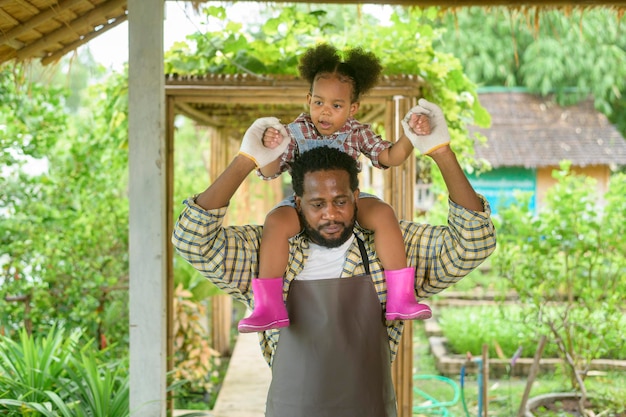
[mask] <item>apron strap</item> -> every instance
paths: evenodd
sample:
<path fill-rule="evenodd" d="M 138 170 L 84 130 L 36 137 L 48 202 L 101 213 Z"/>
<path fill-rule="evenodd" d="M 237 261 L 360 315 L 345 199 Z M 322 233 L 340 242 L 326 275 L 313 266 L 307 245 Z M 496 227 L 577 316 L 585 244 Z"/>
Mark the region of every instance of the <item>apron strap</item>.
<path fill-rule="evenodd" d="M 370 275 L 369 261 L 365 247 L 363 242 L 355 233 L 355 237 L 357 241 L 361 255 L 365 270 L 366 275 Z"/>

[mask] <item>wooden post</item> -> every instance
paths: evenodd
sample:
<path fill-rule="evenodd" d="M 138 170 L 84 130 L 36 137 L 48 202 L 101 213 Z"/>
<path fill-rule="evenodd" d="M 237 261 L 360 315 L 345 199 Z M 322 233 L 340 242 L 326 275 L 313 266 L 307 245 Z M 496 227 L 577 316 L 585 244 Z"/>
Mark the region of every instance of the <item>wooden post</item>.
<path fill-rule="evenodd" d="M 231 352 L 230 339 L 230 335 L 232 316 L 232 298 L 226 294 L 219 294 L 211 297 L 211 339 L 212 347 L 223 356 L 230 356 Z"/>
<path fill-rule="evenodd" d="M 32 335 L 32 321 L 30 317 L 31 305 L 31 299 L 32 297 L 31 294 L 15 296 L 5 296 L 4 300 L 7 302 L 24 302 L 24 325 L 28 335 Z M 1 333 L 4 334 L 4 332 Z"/>
<path fill-rule="evenodd" d="M 392 368 L 392 375 L 395 387 L 398 407 L 398 417 L 412 417 L 413 386 L 412 376 L 413 368 L 413 345 L 412 340 L 413 334 L 412 321 L 406 321 L 397 355 Z M 415 175 L 415 159 L 411 157 L 400 166 L 388 169 L 385 173 L 385 194 L 384 199 L 394 208 L 399 219 L 413 220 L 413 187 Z M 407 97 L 397 96 L 387 101 L 385 115 L 385 130 L 388 140 L 394 141 L 401 136 L 402 132 L 400 121 L 415 100 Z"/>
<path fill-rule="evenodd" d="M 175 149 L 174 138 L 175 100 L 171 97 L 166 97 L 165 101 L 166 111 L 166 130 L 165 134 L 166 146 L 165 162 L 166 166 L 166 228 L 167 232 L 166 236 L 171 236 L 174 225 L 174 155 Z M 166 346 L 166 369 L 168 374 L 174 367 L 174 336 L 173 332 L 174 324 L 174 308 L 173 304 L 174 296 L 174 270 L 173 265 L 174 249 L 170 239 L 166 239 L 166 333 L 167 337 Z M 167 397 L 167 403 L 166 407 L 169 416 L 173 412 L 174 406 L 174 399 L 171 391 Z M 166 385 L 170 385 L 169 379 Z"/>

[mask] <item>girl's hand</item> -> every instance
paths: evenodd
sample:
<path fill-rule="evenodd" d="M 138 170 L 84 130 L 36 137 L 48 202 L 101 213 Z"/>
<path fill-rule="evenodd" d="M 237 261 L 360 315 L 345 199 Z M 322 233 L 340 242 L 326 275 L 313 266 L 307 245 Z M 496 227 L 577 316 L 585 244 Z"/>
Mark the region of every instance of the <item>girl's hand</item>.
<path fill-rule="evenodd" d="M 412 113 L 408 123 L 412 130 L 418 135 L 430 135 L 431 131 L 430 121 L 428 116 L 424 114 L 420 114 Z"/>
<path fill-rule="evenodd" d="M 280 131 L 272 127 L 268 127 L 264 132 L 262 141 L 264 146 L 270 149 L 273 149 L 280 145 L 284 139 Z"/>

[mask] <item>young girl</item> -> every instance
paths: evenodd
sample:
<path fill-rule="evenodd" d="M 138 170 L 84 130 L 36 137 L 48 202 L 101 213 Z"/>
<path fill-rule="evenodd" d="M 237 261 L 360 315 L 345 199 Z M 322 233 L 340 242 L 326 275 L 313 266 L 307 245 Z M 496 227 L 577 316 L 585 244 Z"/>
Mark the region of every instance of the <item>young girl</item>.
<path fill-rule="evenodd" d="M 307 98 L 310 114 L 304 113 L 286 127 L 290 137 L 290 144 L 282 157 L 260 169 L 261 175 L 267 179 L 275 178 L 288 169 L 296 155 L 317 146 L 337 147 L 357 159 L 361 153 L 367 156 L 374 166 L 382 169 L 402 164 L 413 152 L 413 144 L 403 135 L 395 144 L 384 140 L 366 124 L 362 124 L 353 117 L 359 108 L 361 96 L 375 86 L 383 70 L 377 57 L 358 48 L 349 50 L 344 62 L 334 47 L 324 44 L 306 51 L 300 62 L 299 69 L 301 76 L 309 82 L 310 88 Z M 259 259 L 259 278 L 253 280 L 254 310 L 250 316 L 241 320 L 237 329 L 243 333 L 261 331 L 289 326 L 289 320 L 283 298 L 283 277 L 288 261 L 288 239 L 300 232 L 300 221 L 291 198 L 282 202 L 269 213 L 264 223 Z M 387 287 L 386 320 L 429 319 L 432 314 L 429 307 L 416 301 L 414 290 L 415 269 L 407 266 L 405 247 L 397 218 L 391 206 L 374 196 L 361 193 L 358 203 L 357 221 L 362 227 L 374 231 L 376 251 L 384 268 Z M 428 116 L 414 114 L 408 122 L 415 133 L 423 135 L 431 133 Z M 274 149 L 284 138 L 277 129 L 268 128 L 263 135 L 263 145 Z"/>

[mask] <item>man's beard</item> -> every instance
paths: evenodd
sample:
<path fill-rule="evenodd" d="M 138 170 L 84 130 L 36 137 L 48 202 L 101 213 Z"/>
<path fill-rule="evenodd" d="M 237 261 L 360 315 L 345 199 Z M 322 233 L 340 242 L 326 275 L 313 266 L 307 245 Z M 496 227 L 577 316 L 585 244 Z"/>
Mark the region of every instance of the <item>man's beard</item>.
<path fill-rule="evenodd" d="M 325 238 L 320 232 L 309 224 L 299 208 L 297 211 L 302 226 L 305 232 L 312 242 L 321 246 L 329 248 L 335 248 L 340 246 L 348 240 L 353 233 L 353 229 L 356 222 L 357 212 L 357 208 L 355 204 L 354 214 L 349 224 L 337 222 L 326 223 L 320 226 L 320 228 L 331 224 L 340 224 L 344 226 L 344 229 L 338 238 L 331 239 Z"/>

